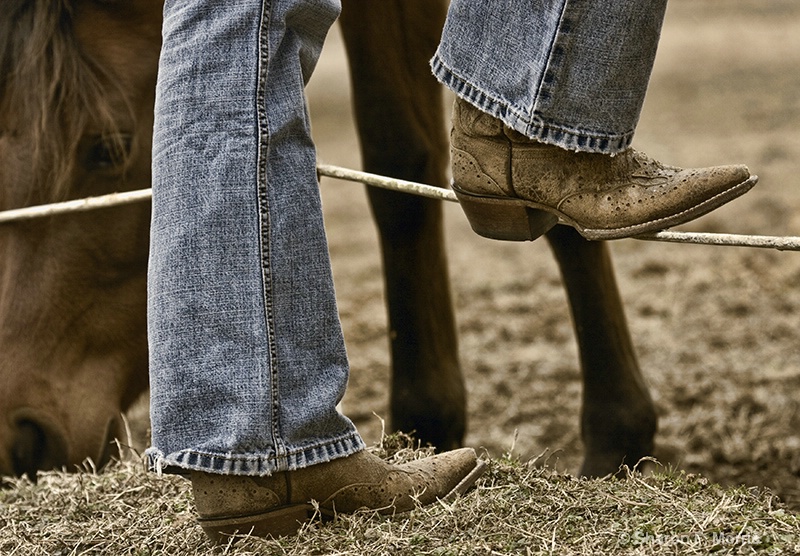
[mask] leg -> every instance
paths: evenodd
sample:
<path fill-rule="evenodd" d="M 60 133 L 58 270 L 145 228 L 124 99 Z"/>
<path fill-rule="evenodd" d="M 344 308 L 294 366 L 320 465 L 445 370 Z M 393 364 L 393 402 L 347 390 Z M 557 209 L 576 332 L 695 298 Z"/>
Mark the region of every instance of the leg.
<path fill-rule="evenodd" d="M 154 196 L 149 291 L 149 331 L 154 459 L 165 464 L 190 469 L 260 475 L 296 468 L 357 452 L 365 446 L 350 422 L 333 409 L 344 393 L 348 368 L 335 302 L 315 172 L 315 152 L 309 136 L 303 88 L 326 32 L 338 12 L 336 2 L 317 1 L 316 23 L 286 32 L 270 21 L 292 18 L 304 2 L 273 2 L 272 12 L 262 12 L 261 0 L 216 5 L 216 16 L 204 18 L 202 1 L 188 7 L 167 2 L 164 21 L 165 38 L 157 93 L 154 144 Z M 247 54 L 255 41 L 267 59 L 258 72 L 258 60 Z"/>
<path fill-rule="evenodd" d="M 482 471 L 473 450 L 466 449 L 394 467 L 363 451 L 364 444 L 351 422 L 335 410 L 347 383 L 348 365 L 336 307 L 315 169 L 316 158 L 305 105 L 304 86 L 314 67 L 327 30 L 339 12 L 338 0 L 243 0 L 221 3 L 210 0 L 166 2 L 153 145 L 154 187 L 148 305 L 153 445 L 147 452 L 153 468 L 190 471 L 201 525 L 215 541 L 237 531 L 268 535 L 291 533 L 314 513 L 313 499 L 325 516 L 366 507 L 385 512 L 406 511 L 415 505 L 411 493 L 421 493 L 423 504 L 464 491 Z"/>
<path fill-rule="evenodd" d="M 757 181 L 744 166 L 685 169 L 663 164 L 629 148 L 644 99 L 659 38 L 666 0 L 627 0 L 616 2 L 561 0 L 520 0 L 501 3 L 452 1 L 443 38 L 432 64 L 436 76 L 458 94 L 452 135 L 454 188 L 474 231 L 489 238 L 518 240 L 533 239 L 558 222 L 572 225 L 587 239 L 614 239 L 656 231 L 691 220 L 747 192 Z"/>
<path fill-rule="evenodd" d="M 464 385 L 460 370 L 443 235 L 441 207 L 438 202 L 371 188 L 368 193 L 380 235 L 386 284 L 392 360 L 391 423 L 394 430 L 414 431 L 420 440 L 445 449 L 459 446 L 463 440 L 466 418 Z M 427 61 L 434 51 L 444 19 L 445 7 L 443 2 L 427 0 L 383 0 L 377 8 L 372 0 L 351 0 L 344 3 L 342 23 L 351 69 L 355 110 L 365 169 L 372 172 L 430 184 L 446 185 L 447 142 L 441 104 L 441 89 L 427 69 Z"/>
<path fill-rule="evenodd" d="M 622 463 L 632 467 L 642 457 L 652 454 L 656 423 L 655 409 L 640 372 L 630 338 L 609 255 L 605 243 L 587 241 L 570 228 L 556 225 L 546 236 L 559 264 L 570 302 L 578 342 L 584 381 L 584 397 L 581 421 L 583 439 L 586 452 L 581 474 L 591 476 L 600 476 L 617 472 Z"/>

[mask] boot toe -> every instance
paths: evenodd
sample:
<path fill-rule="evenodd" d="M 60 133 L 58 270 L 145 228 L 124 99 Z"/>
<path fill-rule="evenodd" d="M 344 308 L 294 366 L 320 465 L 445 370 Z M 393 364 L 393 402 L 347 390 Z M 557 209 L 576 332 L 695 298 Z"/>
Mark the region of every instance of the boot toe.
<path fill-rule="evenodd" d="M 360 481 L 345 485 L 322 503 L 321 507 L 340 512 L 349 513 L 364 508 L 376 510 L 380 513 L 398 513 L 408 511 L 419 505 L 426 505 L 434 502 L 438 499 L 451 499 L 469 489 L 484 470 L 484 463 L 478 460 L 474 450 L 470 448 L 464 448 L 424 458 L 400 465 L 390 465 L 377 458 L 380 466 L 385 467 L 385 473 L 380 480 Z"/>

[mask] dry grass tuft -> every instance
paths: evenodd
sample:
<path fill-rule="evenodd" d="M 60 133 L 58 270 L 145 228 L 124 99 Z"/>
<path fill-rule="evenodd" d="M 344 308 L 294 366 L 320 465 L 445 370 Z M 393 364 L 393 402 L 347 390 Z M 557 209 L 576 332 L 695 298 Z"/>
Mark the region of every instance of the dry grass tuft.
<path fill-rule="evenodd" d="M 243 539 L 216 552 L 236 556 L 268 554 L 313 555 L 414 554 L 425 555 L 470 554 L 780 554 L 800 551 L 800 516 L 784 508 L 773 494 L 765 490 L 720 487 L 697 475 L 665 471 L 647 477 L 631 473 L 624 479 L 582 480 L 539 464 L 503 458 L 489 461 L 488 470 L 473 492 L 451 504 L 437 504 L 389 519 L 366 512 L 338 518 L 330 524 L 311 522 L 297 536 L 275 540 Z M 37 485 L 25 479 L 11 479 L 0 493 L 0 553 L 9 556 L 147 555 L 179 554 L 188 556 L 215 553 L 196 524 L 189 482 L 177 477 L 148 475 L 138 462 L 121 462 L 100 473 L 89 471 L 75 474 L 52 472 L 41 474 Z M 424 450 L 415 450 L 406 437 L 391 436 L 373 450 L 391 461 L 405 461 L 426 455 Z"/>

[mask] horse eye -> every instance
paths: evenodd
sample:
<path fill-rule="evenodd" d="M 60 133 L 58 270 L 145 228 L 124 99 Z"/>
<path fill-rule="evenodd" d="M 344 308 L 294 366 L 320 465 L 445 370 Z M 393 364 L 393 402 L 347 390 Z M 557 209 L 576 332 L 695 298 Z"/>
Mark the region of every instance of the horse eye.
<path fill-rule="evenodd" d="M 130 154 L 132 143 L 132 138 L 130 135 L 98 136 L 89 146 L 85 161 L 86 169 L 93 170 L 108 170 L 123 166 L 126 162 Z"/>

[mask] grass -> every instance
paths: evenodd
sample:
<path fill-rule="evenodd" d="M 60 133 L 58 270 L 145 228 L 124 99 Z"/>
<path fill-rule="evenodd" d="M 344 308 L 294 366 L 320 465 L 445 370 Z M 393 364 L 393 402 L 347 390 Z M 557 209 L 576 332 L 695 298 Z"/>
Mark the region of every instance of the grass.
<path fill-rule="evenodd" d="M 330 524 L 309 523 L 298 536 L 274 540 L 244 539 L 215 551 L 227 555 L 408 554 L 430 555 L 469 554 L 783 554 L 800 552 L 800 515 L 785 508 L 771 492 L 762 489 L 721 487 L 698 475 L 661 469 L 647 476 L 629 472 L 626 477 L 587 480 L 560 473 L 538 461 L 525 462 L 507 458 L 492 459 L 477 488 L 452 504 L 437 504 L 387 519 L 368 512 L 339 517 Z M 36 485 L 26 479 L 11 479 L 0 493 L 0 554 L 8 556 L 149 555 L 198 555 L 215 553 L 197 526 L 189 483 L 179 477 L 148 474 L 139 462 L 127 461 L 113 464 L 99 474 L 89 469 L 79 473 L 42 472 Z M 404 461 L 426 454 L 410 447 L 405 438 L 390 437 L 374 451 L 392 461 Z"/>

